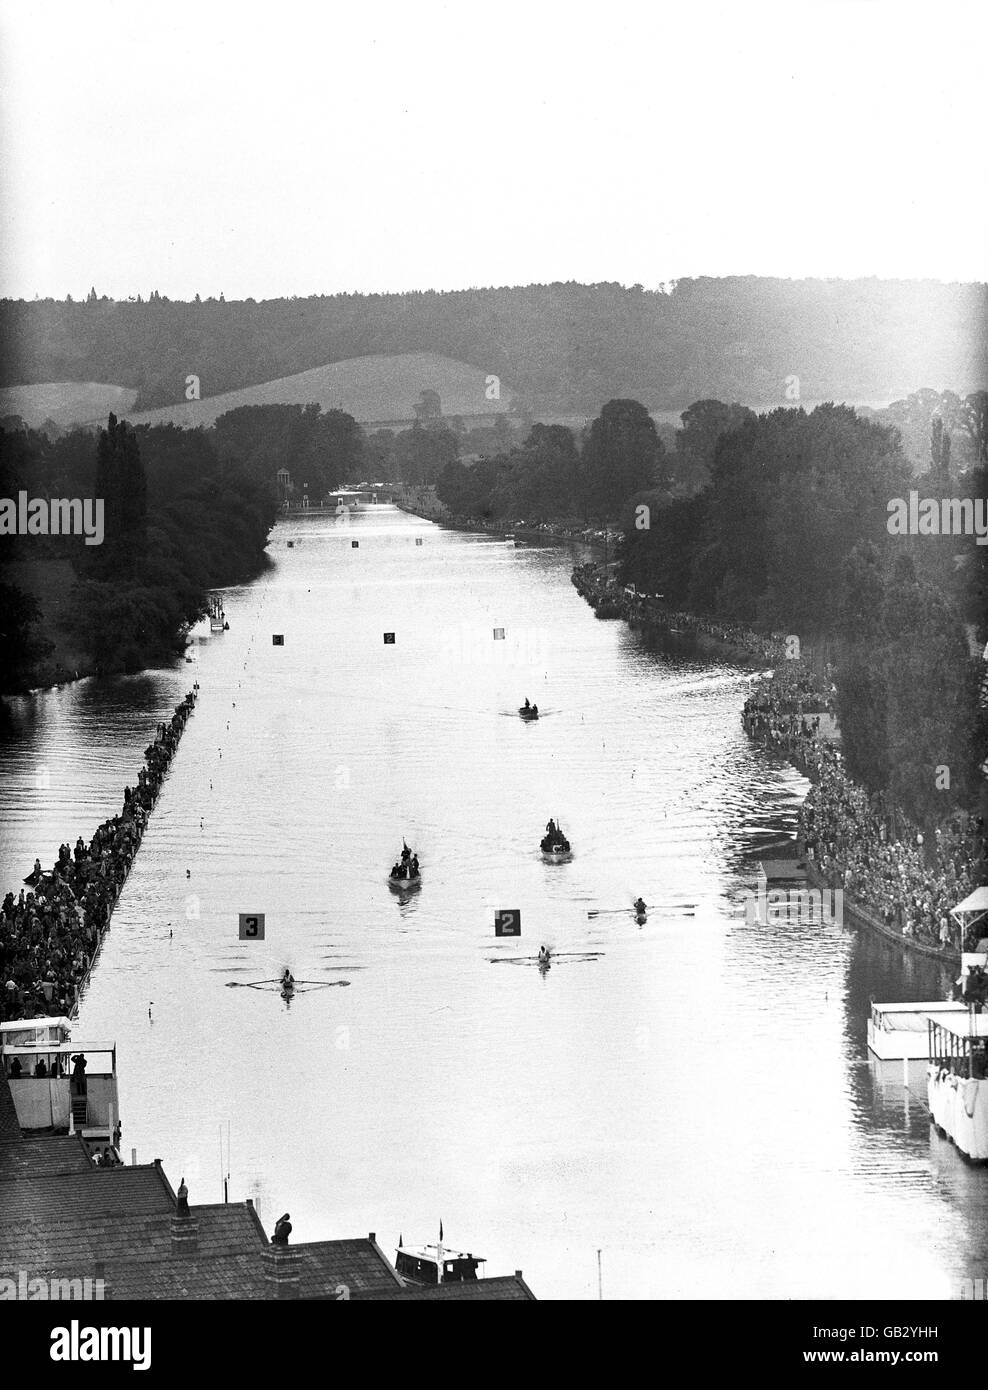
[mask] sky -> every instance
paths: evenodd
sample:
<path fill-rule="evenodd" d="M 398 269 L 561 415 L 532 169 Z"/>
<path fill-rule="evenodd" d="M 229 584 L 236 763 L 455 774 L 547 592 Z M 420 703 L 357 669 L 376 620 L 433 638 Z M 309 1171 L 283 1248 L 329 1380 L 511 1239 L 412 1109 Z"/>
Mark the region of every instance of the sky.
<path fill-rule="evenodd" d="M 982 72 L 988 5 L 950 0 L 798 0 L 742 3 L 516 0 L 314 3 L 211 0 L 0 0 L 0 295 L 11 297 L 161 294 L 236 298 L 576 281 L 657 285 L 694 275 L 861 276 L 988 280 Z"/>

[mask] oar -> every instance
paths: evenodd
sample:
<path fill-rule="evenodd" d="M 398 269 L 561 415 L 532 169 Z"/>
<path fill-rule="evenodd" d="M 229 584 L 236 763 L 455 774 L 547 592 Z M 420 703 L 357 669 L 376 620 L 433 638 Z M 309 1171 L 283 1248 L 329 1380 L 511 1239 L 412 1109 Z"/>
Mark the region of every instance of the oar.
<path fill-rule="evenodd" d="M 646 907 L 646 912 L 653 912 L 667 911 L 678 912 L 687 909 L 695 909 L 696 902 L 685 902 L 681 903 L 655 904 Z M 626 907 L 609 909 L 588 910 L 587 914 L 588 918 L 594 918 L 603 915 L 612 915 L 630 912 L 636 913 L 635 905 L 631 904 Z"/>

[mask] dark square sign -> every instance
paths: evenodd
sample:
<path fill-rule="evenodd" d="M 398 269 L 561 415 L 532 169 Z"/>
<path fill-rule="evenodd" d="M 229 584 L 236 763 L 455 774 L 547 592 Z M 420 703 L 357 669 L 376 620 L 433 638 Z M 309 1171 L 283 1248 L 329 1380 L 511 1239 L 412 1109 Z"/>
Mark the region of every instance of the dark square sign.
<path fill-rule="evenodd" d="M 239 940 L 265 940 L 265 914 L 260 914 L 239 914 Z"/>
<path fill-rule="evenodd" d="M 502 910 L 495 911 L 494 924 L 496 937 L 515 937 L 521 935 L 521 925 L 520 910 Z"/>
<path fill-rule="evenodd" d="M 359 541 L 355 540 L 351 540 L 351 548 L 359 548 Z"/>
<path fill-rule="evenodd" d="M 272 634 L 272 643 L 276 646 L 284 646 L 284 634 Z"/>
<path fill-rule="evenodd" d="M 384 645 L 395 645 L 395 632 L 385 632 L 383 635 Z"/>

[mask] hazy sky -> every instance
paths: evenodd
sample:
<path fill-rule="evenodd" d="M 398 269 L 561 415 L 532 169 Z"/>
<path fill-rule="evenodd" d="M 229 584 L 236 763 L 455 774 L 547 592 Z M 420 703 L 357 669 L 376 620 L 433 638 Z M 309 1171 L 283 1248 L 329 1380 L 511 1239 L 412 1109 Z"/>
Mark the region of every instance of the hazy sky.
<path fill-rule="evenodd" d="M 647 285 L 695 274 L 860 275 L 988 279 L 988 223 L 984 185 L 984 61 L 988 5 L 874 0 L 800 0 L 714 4 L 484 0 L 318 3 L 182 0 L 0 0 L 0 294 L 17 296 L 149 293 L 236 297 L 577 280 Z"/>

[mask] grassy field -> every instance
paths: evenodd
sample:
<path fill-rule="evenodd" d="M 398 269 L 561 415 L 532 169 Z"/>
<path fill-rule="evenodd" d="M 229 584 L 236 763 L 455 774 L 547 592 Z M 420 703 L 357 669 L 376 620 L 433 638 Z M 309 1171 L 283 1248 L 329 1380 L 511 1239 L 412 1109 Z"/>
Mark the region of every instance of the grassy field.
<path fill-rule="evenodd" d="M 223 394 L 129 415 L 131 423 L 172 423 L 191 427 L 211 425 L 219 415 L 240 406 L 274 404 L 319 404 L 323 409 L 338 408 L 350 413 L 358 422 L 411 421 L 415 416 L 414 407 L 422 392 L 430 389 L 438 392 L 444 417 L 505 413 L 510 407 L 510 393 L 502 383 L 499 400 L 486 399 L 486 374 L 477 368 L 437 354 L 419 353 L 393 356 L 371 356 L 355 358 Z"/>
<path fill-rule="evenodd" d="M 29 427 L 37 427 L 50 419 L 66 430 L 75 424 L 98 422 L 105 424 L 108 413 L 127 414 L 137 396 L 136 389 L 101 383 L 49 382 L 41 384 L 0 388 L 0 418 L 9 415 L 19 415 Z"/>

